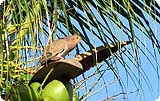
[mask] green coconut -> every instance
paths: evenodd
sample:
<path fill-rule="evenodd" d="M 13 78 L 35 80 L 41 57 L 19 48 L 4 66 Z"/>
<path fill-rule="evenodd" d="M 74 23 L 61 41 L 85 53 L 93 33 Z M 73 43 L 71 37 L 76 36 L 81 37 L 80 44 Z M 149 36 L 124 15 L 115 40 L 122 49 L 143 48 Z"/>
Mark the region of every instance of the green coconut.
<path fill-rule="evenodd" d="M 46 85 L 44 89 L 42 91 L 42 99 L 48 97 L 54 98 L 54 101 L 72 101 L 73 94 L 73 90 L 72 85 L 70 82 L 66 82 L 64 83 L 60 81 L 56 80 L 54 80 L 52 81 Z"/>
<path fill-rule="evenodd" d="M 38 82 L 34 82 L 29 86 L 35 90 L 38 90 L 41 84 Z"/>
<path fill-rule="evenodd" d="M 52 97 L 48 96 L 44 98 L 43 97 L 43 101 L 57 101 Z"/>

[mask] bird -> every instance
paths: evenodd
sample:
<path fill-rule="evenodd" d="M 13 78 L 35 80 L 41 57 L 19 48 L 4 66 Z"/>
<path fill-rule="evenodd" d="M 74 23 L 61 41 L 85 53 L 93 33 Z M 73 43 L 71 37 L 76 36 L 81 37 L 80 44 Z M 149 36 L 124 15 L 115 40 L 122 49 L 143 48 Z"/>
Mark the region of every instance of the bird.
<path fill-rule="evenodd" d="M 47 46 L 44 48 L 42 56 L 39 61 L 40 65 L 43 65 L 50 62 L 57 61 L 63 59 L 64 59 L 64 57 L 76 47 L 79 42 L 80 42 L 81 38 L 79 35 L 75 34 L 74 35 L 65 37 L 54 41 L 53 42 L 49 42 Z"/>

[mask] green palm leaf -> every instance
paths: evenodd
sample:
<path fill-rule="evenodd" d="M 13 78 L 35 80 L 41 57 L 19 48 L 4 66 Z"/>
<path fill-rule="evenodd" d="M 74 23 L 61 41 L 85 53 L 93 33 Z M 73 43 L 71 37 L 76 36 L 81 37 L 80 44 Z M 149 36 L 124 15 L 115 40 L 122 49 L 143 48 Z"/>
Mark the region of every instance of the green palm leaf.
<path fill-rule="evenodd" d="M 122 89 L 118 91 L 122 92 L 126 92 L 128 88 L 127 86 L 131 84 L 135 86 L 135 89 L 143 89 L 142 81 L 149 87 L 150 91 L 152 91 L 152 84 L 150 80 L 149 76 L 142 62 L 145 57 L 147 63 L 151 65 L 153 70 L 157 74 L 157 78 L 159 81 L 159 63 L 158 59 L 160 51 L 159 49 L 160 45 L 158 33 L 159 29 L 160 21 L 160 8 L 158 4 L 153 0 L 92 0 L 50 0 L 46 1 L 42 0 L 34 0 L 30 1 L 22 0 L 7 0 L 0 5 L 0 65 L 1 69 L 0 86 L 1 89 L 6 89 L 10 86 L 11 82 L 15 84 L 29 81 L 31 75 L 29 74 L 28 70 L 32 67 L 37 65 L 37 62 L 42 53 L 42 50 L 47 43 L 50 38 L 54 40 L 61 37 L 78 32 L 82 39 L 81 43 L 79 45 L 69 58 L 75 57 L 73 55 L 79 54 L 98 46 L 105 45 L 106 43 L 110 43 L 122 41 L 130 41 L 134 42 L 126 48 L 121 49 L 120 51 L 115 54 L 113 54 L 110 58 L 88 71 L 90 73 L 85 73 L 74 80 L 76 83 L 82 85 L 77 87 L 80 88 L 76 90 L 83 93 L 81 99 L 87 99 L 86 96 L 90 93 L 100 84 L 105 84 L 110 81 L 105 77 L 108 72 L 112 76 L 111 78 L 116 81 L 115 86 L 116 84 Z M 91 86 L 86 86 L 90 80 L 94 80 L 98 81 Z M 107 87 L 106 87 L 106 93 L 108 92 Z M 85 82 L 81 84 L 81 80 Z M 89 97 L 94 97 L 94 93 L 93 95 Z M 106 71 L 103 73 L 100 71 Z M 87 92 L 85 95 L 83 92 Z M 82 91 L 79 89 L 83 89 Z"/>

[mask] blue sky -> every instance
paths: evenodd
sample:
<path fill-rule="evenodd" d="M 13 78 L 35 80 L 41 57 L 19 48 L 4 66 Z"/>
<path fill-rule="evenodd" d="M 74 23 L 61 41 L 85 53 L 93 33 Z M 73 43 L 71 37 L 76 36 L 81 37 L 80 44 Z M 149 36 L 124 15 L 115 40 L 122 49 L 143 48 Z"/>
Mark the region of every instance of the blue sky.
<path fill-rule="evenodd" d="M 142 92 L 139 96 L 138 92 L 135 92 L 136 88 L 132 80 L 127 76 L 125 71 L 122 65 L 116 59 L 116 62 L 114 62 L 114 55 L 112 60 L 106 59 L 109 60 L 111 64 L 112 63 L 113 63 L 113 67 L 115 67 L 119 73 L 125 85 L 128 92 L 127 97 L 129 98 L 128 101 L 139 101 L 140 99 L 143 101 L 155 101 L 160 95 L 160 88 L 158 92 L 158 88 L 160 87 L 160 83 L 157 82 L 159 82 L 155 71 L 153 68 L 152 64 L 147 60 L 143 53 L 139 51 L 140 62 L 142 67 L 149 79 L 152 86 L 152 88 L 151 92 L 140 74 L 139 78 L 141 79 L 141 85 L 143 89 L 144 94 L 144 96 Z M 121 87 L 113 74 L 114 73 L 110 70 L 107 70 L 103 76 L 103 79 L 101 79 L 93 90 L 89 95 L 92 94 L 90 95 L 94 94 L 95 95 L 89 98 L 88 97 L 88 101 L 94 101 L 101 100 L 104 98 L 121 93 Z M 138 33 L 138 36 L 146 46 L 147 47 L 143 47 L 143 46 L 139 44 L 147 55 L 153 63 L 155 67 L 155 68 L 159 65 L 156 65 L 156 61 L 154 59 L 147 50 L 147 48 L 152 52 L 154 52 L 150 40 L 148 40 L 148 38 L 142 34 L 143 33 L 136 28 L 135 29 L 135 33 Z M 124 33 L 123 35 L 120 29 L 119 29 L 109 21 L 108 21 L 110 25 L 113 28 L 112 31 L 117 34 L 116 35 L 119 40 L 125 40 L 127 39 Z M 160 27 L 160 25 L 156 23 L 148 16 L 148 19 L 150 23 L 150 26 L 152 26 L 154 30 L 153 30 L 157 37 L 159 37 Z M 94 35 L 90 34 L 90 37 L 89 37 L 92 43 L 96 45 L 94 46 L 98 46 L 102 45 L 101 41 L 97 39 Z M 129 65 L 130 69 L 138 75 L 137 69 L 135 67 L 131 61 L 129 61 L 125 55 L 123 55 L 126 62 Z M 94 76 L 87 81 L 88 88 L 98 79 L 97 75 L 95 76 Z M 85 74 L 86 77 L 92 73 L 96 70 L 96 67 L 92 68 L 88 71 Z M 97 65 L 103 67 L 100 69 L 104 70 L 107 68 L 108 68 L 106 64 L 103 62 Z M 87 92 L 85 90 L 81 88 L 80 91 L 80 95 L 82 95 Z M 128 25 L 128 22 L 123 18 L 119 15 L 120 19 L 123 20 L 124 24 Z M 126 46 L 126 47 L 128 51 L 131 51 L 131 45 Z M 76 53 L 75 49 L 71 54 L 71 56 L 74 56 Z M 159 64 L 160 64 L 158 60 L 160 60 L 158 52 L 157 55 L 157 57 L 156 57 Z M 101 19 L 97 14 L 97 18 L 101 21 Z M 78 79 L 83 79 L 82 76 L 79 76 Z M 81 53 L 84 51 L 80 46 Z M 81 43 L 85 46 L 84 42 L 82 40 Z M 121 95 L 117 97 L 120 98 L 124 97 Z M 96 93 L 98 89 L 99 93 Z M 77 23 L 73 21 L 73 23 L 75 23 L 76 24 Z M 106 32 L 108 35 L 108 36 L 110 35 Z M 86 46 L 88 49 L 90 48 Z M 78 24 L 77 27 L 79 27 Z M 160 0 L 158 0 L 159 1 L 160 3 Z M 127 55 L 127 50 L 126 53 Z M 104 82 L 105 80 L 105 84 Z"/>
<path fill-rule="evenodd" d="M 113 68 L 115 68 L 123 81 L 124 88 L 127 93 L 125 97 L 127 97 L 129 101 L 140 101 L 138 100 L 145 101 L 153 101 L 158 98 L 159 94 L 160 96 L 160 91 L 157 90 L 160 86 L 158 83 L 158 79 L 155 70 L 153 69 L 153 65 L 149 62 L 145 56 L 141 51 L 142 50 L 138 50 L 138 55 L 140 59 L 139 64 L 140 62 L 141 66 L 145 72 L 149 79 L 152 86 L 152 87 L 151 91 L 146 84 L 145 80 L 143 80 L 143 76 L 138 74 L 139 73 L 136 68 L 133 64 L 135 62 L 133 59 L 133 63 L 122 53 L 123 58 L 124 60 L 127 64 L 129 69 L 128 69 L 131 73 L 136 83 L 136 79 L 140 79 L 140 84 L 142 85 L 137 87 L 142 87 L 143 92 L 141 90 L 138 92 L 136 91 L 137 89 L 133 81 L 125 71 L 124 67 L 121 65 L 117 58 L 115 58 L 114 54 L 111 58 L 111 60 L 107 59 L 111 64 Z M 117 101 L 123 98 L 122 90 L 121 86 L 120 86 L 118 81 L 111 70 L 107 70 L 105 69 L 109 68 L 104 61 L 103 63 L 98 64 L 98 67 L 102 66 L 101 70 L 106 70 L 106 71 L 104 75 L 103 74 L 103 79 L 99 80 L 97 85 L 94 88 L 88 95 L 88 96 L 92 95 L 86 100 L 89 101 L 94 101 L 101 100 L 107 97 L 110 97 L 114 95 L 119 95 L 115 98 L 120 98 Z M 138 40 L 138 43 L 141 48 L 153 63 L 155 68 L 157 68 L 156 61 L 150 54 L 147 50 L 148 49 L 153 55 L 153 49 L 151 41 L 144 35 L 142 31 L 135 27 L 135 30 L 134 28 L 136 34 L 143 43 L 145 46 L 141 45 L 141 44 Z M 110 20 L 106 18 L 106 20 L 111 28 L 112 31 L 118 39 L 122 41 L 126 40 L 127 42 L 128 38 L 124 33 L 123 33 L 121 29 L 118 29 L 116 25 Z M 84 84 L 80 87 L 79 92 L 80 90 L 79 95 L 81 96 L 85 94 L 94 84 L 97 80 L 100 75 L 96 75 L 86 80 L 86 85 Z M 103 43 L 95 36 L 86 29 L 85 30 L 88 34 L 90 41 L 95 47 L 103 45 Z M 157 37 L 159 37 L 157 32 L 160 32 L 160 25 L 156 23 L 155 22 L 155 21 L 148 16 L 146 15 L 147 19 L 148 19 L 153 30 Z M 96 66 L 85 73 L 85 77 L 89 76 L 91 74 L 96 71 Z M 92 8 L 93 11 L 98 20 L 103 24 L 105 24 L 104 23 L 98 14 L 96 10 Z M 129 46 L 126 46 L 127 51 L 124 53 L 128 54 L 128 52 L 131 52 L 134 56 L 134 52 L 132 50 L 131 45 L 127 45 Z M 129 28 L 129 26 L 127 20 L 120 15 L 119 16 L 120 20 L 122 20 L 125 25 Z M 76 48 L 75 50 L 71 52 L 69 58 L 74 57 L 76 54 Z M 78 29 L 81 29 L 77 22 L 76 22 L 73 18 L 71 22 L 75 24 Z M 86 49 L 90 49 L 89 48 L 82 40 L 81 43 Z M 80 45 L 78 45 L 81 53 L 85 52 L 84 51 Z M 112 37 L 105 29 L 104 31 L 108 37 Z M 58 26 L 62 26 L 59 28 L 66 30 L 63 26 L 58 23 Z M 79 81 L 85 79 L 81 76 L 78 77 Z M 134 76 L 132 72 L 130 71 L 131 69 L 134 73 L 135 74 L 140 76 L 134 77 Z M 159 60 L 159 54 L 157 53 L 156 52 L 157 56 L 157 60 Z M 93 29 L 97 34 L 98 32 L 94 27 Z M 61 32 L 57 32 L 57 33 L 60 37 L 63 34 L 58 34 Z M 87 84 L 87 88 L 85 90 L 84 88 Z M 83 16 L 87 16 L 86 15 L 82 13 Z M 124 50 L 124 49 L 125 48 L 121 49 Z M 118 55 L 118 54 L 119 53 L 115 54 Z M 147 26 L 149 25 L 144 25 Z M 46 40 L 48 39 L 43 39 Z"/>
<path fill-rule="evenodd" d="M 159 97 L 157 97 L 155 101 L 160 101 L 160 93 L 159 91 L 157 95 L 159 95 Z M 160 7 L 160 0 L 156 0 L 154 1 L 158 1 L 157 2 L 159 5 Z M 159 25 L 157 25 L 158 29 L 160 29 Z M 154 80 L 154 78 L 152 79 Z M 158 32 L 159 32 L 159 31 L 158 30 Z M 159 60 L 159 59 L 158 58 L 158 60 Z M 154 82 L 155 81 L 153 81 L 153 82 Z M 160 85 L 159 86 L 160 88 Z M 155 87 L 155 89 L 156 89 L 156 88 Z"/>
<path fill-rule="evenodd" d="M 154 69 L 160 68 L 159 67 L 156 62 L 157 62 L 160 64 L 158 60 L 160 59 L 159 56 L 158 52 L 156 50 L 157 58 L 156 56 L 157 61 L 149 52 L 150 51 L 153 55 L 154 53 L 154 49 L 151 42 L 143 33 L 143 28 L 141 32 L 139 29 L 139 28 L 134 27 L 135 32 L 138 37 L 139 37 L 140 41 L 142 41 L 145 46 L 141 45 L 141 44 L 138 40 L 138 44 L 148 57 L 152 63 L 150 63 L 143 53 L 139 49 L 138 52 L 139 52 L 138 55 L 140 59 L 139 63 L 141 64 L 141 67 L 148 77 L 149 81 L 150 79 L 151 89 L 149 88 L 148 87 L 143 77 L 145 74 L 143 76 L 138 74 L 138 72 L 137 70 L 131 61 L 130 62 L 124 54 L 124 59 L 129 66 L 132 71 L 137 75 L 139 75 L 138 78 L 139 79 L 141 80 L 140 83 L 143 91 L 136 92 L 136 88 L 132 80 L 131 79 L 126 73 L 123 67 L 118 61 L 118 59 L 113 65 L 113 67 L 117 68 L 120 75 L 128 92 L 127 97 L 128 99 L 129 97 L 128 101 L 140 101 L 138 100 L 145 101 L 155 101 L 160 95 L 160 88 L 159 90 L 160 85 L 159 80 L 158 80 L 156 71 Z M 120 86 L 118 82 L 113 75 L 113 73 L 111 70 L 107 70 L 105 74 L 103 77 L 104 81 L 103 80 L 100 80 L 98 84 L 93 90 L 90 95 L 94 94 L 97 90 L 100 90 L 100 92 L 89 98 L 88 97 L 88 101 L 93 101 L 102 100 L 103 98 L 110 97 L 117 94 L 122 93 L 121 90 Z M 144 25 L 152 27 L 153 31 L 159 40 L 160 40 L 160 37 L 158 36 L 158 32 L 160 32 L 160 25 L 154 21 L 151 17 L 146 15 L 147 19 L 150 23 L 150 25 Z M 121 32 L 121 30 L 116 27 L 113 23 L 107 20 L 107 21 L 113 29 L 112 30 L 115 34 L 119 40 L 127 40 L 127 36 Z M 91 42 L 97 46 L 99 46 L 103 44 L 93 35 L 92 35 L 89 37 Z M 87 83 L 92 85 L 91 83 L 95 82 L 98 77 L 93 77 L 88 80 Z M 85 73 L 86 76 L 91 74 L 92 72 L 96 70 L 96 66 Z M 119 14 L 120 19 L 122 20 L 125 25 L 129 27 L 128 24 L 127 20 L 122 17 Z M 107 68 L 107 65 L 103 62 L 98 65 L 98 66 L 102 65 L 102 69 Z M 101 20 L 101 19 L 98 14 L 97 14 L 95 9 L 93 9 L 93 11 L 96 15 L 97 19 L 99 19 L 100 22 Z M 125 47 L 127 47 L 128 51 L 131 51 L 131 45 L 129 45 Z M 85 90 L 81 90 L 80 95 L 85 93 Z M 119 95 L 118 98 L 122 98 L 123 96 L 124 95 Z M 106 82 L 106 86 L 105 87 L 104 82 L 105 81 Z M 109 36 L 110 35 L 106 32 L 107 35 Z M 113 60 L 112 58 L 111 63 Z M 146 50 L 149 49 L 149 51 Z M 80 79 L 82 78 L 80 77 L 79 77 Z M 135 77 L 134 80 L 136 79 Z M 107 87 L 107 89 L 105 88 L 106 87 Z M 153 62 L 153 66 L 152 64 Z"/>

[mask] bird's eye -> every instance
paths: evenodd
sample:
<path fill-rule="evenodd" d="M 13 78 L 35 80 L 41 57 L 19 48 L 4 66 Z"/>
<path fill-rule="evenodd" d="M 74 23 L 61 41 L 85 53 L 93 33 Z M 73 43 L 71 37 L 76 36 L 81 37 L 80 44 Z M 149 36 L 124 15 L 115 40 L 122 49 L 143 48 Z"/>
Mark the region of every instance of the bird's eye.
<path fill-rule="evenodd" d="M 76 37 L 77 40 L 79 37 Z"/>
<path fill-rule="evenodd" d="M 80 39 L 78 38 L 80 37 L 76 36 L 72 38 L 74 39 L 72 40 L 75 40 Z"/>
<path fill-rule="evenodd" d="M 74 39 L 79 39 L 78 35 L 77 37 L 74 37 Z"/>

